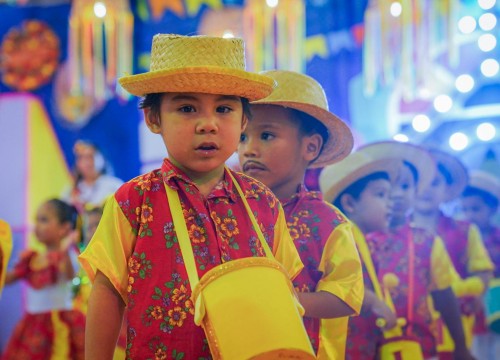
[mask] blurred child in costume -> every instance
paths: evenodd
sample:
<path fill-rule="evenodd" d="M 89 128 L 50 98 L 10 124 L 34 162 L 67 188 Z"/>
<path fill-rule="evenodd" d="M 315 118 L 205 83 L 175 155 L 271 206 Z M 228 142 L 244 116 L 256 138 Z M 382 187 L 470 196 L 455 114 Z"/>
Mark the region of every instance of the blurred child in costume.
<path fill-rule="evenodd" d="M 0 296 L 2 291 L 5 281 L 7 270 L 7 266 L 11 255 L 12 249 L 12 235 L 10 227 L 8 223 L 0 218 Z"/>
<path fill-rule="evenodd" d="M 471 172 L 467 188 L 463 192 L 461 200 L 463 213 L 468 221 L 472 222 L 479 228 L 484 244 L 495 267 L 493 278 L 490 282 L 490 288 L 486 298 L 486 305 L 493 309 L 492 314 L 489 320 L 491 326 L 493 326 L 492 322 L 496 321 L 497 328 L 500 324 L 500 227 L 493 225 L 493 218 L 498 210 L 500 199 L 500 180 L 489 173 L 482 171 L 476 170 Z M 473 353 L 478 359 L 491 360 L 496 359 L 500 353 L 500 332 L 493 331 L 488 325 L 484 312 L 484 308 L 481 306 L 476 314 L 476 322 L 474 330 L 473 349 Z"/>
<path fill-rule="evenodd" d="M 177 233 L 184 227 L 194 254 L 193 266 L 200 277 L 211 269 L 236 259 L 266 256 L 263 247 L 269 246 L 290 277 L 294 278 L 303 266 L 287 230 L 283 210 L 277 199 L 265 186 L 253 179 L 225 168 L 224 162 L 236 151 L 241 133 L 246 126 L 249 107 L 248 100 L 257 100 L 270 94 L 274 85 L 273 79 L 245 71 L 244 47 L 241 39 L 227 39 L 204 36 L 183 36 L 172 34 L 158 34 L 153 37 L 150 72 L 121 78 L 119 83 L 131 94 L 145 97 L 141 104 L 149 130 L 162 137 L 169 155 L 164 161 L 162 167 L 125 183 L 106 203 L 101 221 L 93 238 L 80 258 L 93 283 L 88 309 L 86 343 L 90 358 L 111 358 L 126 306 L 127 334 L 127 358 L 163 358 L 210 359 L 212 354 L 203 328 L 195 326 L 191 282 L 187 261 L 179 244 L 185 239 Z"/>
<path fill-rule="evenodd" d="M 65 191 L 62 198 L 72 204 L 79 210 L 80 214 L 83 214 L 86 206 L 91 207 L 102 206 L 106 198 L 113 193 L 123 184 L 122 180 L 114 176 L 110 175 L 107 163 L 103 155 L 96 145 L 89 141 L 83 140 L 78 140 L 75 144 L 73 150 L 75 158 L 74 181 L 73 186 Z"/>
<path fill-rule="evenodd" d="M 365 154 L 354 152 L 340 162 L 325 167 L 320 175 L 320 187 L 325 199 L 338 207 L 353 223 L 354 236 L 363 267 L 365 294 L 360 316 L 349 318 L 345 354 L 345 359 L 374 359 L 377 354 L 377 344 L 382 340 L 382 333 L 380 328 L 376 326 L 377 317 L 383 319 L 384 329 L 392 329 L 396 324 L 396 318 L 395 314 L 384 301 L 376 275 L 376 265 L 372 260 L 365 239 L 365 234 L 375 231 L 386 229 L 389 223 L 390 207 L 390 179 L 394 179 L 401 161 L 391 159 L 375 160 Z M 334 334 L 339 337 L 343 334 Z"/>
<path fill-rule="evenodd" d="M 71 281 L 79 269 L 77 258 L 78 253 L 72 233 L 76 226 L 77 212 L 74 207 L 58 199 L 52 199 L 45 202 L 39 207 L 36 215 L 35 232 L 36 237 L 46 248 L 46 252 L 40 253 L 30 250 L 25 251 L 20 257 L 19 261 L 12 270 L 7 273 L 6 280 L 7 284 L 23 279 L 28 282 L 27 294 L 26 313 L 13 331 L 2 360 L 15 359 L 43 360 L 48 359 L 84 359 L 84 338 L 85 316 L 80 312 L 72 309 L 72 300 Z"/>
<path fill-rule="evenodd" d="M 242 135 L 238 151 L 243 172 L 261 181 L 270 188 L 283 205 L 288 227 L 305 267 L 293 282 L 301 303 L 305 307 L 304 323 L 312 344 L 320 359 L 333 359 L 339 351 L 331 347 L 331 339 L 321 339 L 320 319 L 342 317 L 359 313 L 363 297 L 363 286 L 360 260 L 353 237 L 351 223 L 339 210 L 322 199 L 321 193 L 309 191 L 304 185 L 304 178 L 307 168 L 324 166 L 340 160 L 349 154 L 352 147 L 352 136 L 347 126 L 337 117 L 328 111 L 327 100 L 320 84 L 310 77 L 295 72 L 274 70 L 261 73 L 273 78 L 278 85 L 269 97 L 251 103 L 252 117 Z"/>
<path fill-rule="evenodd" d="M 432 183 L 418 195 L 414 211 L 412 215 L 412 222 L 418 227 L 424 228 L 440 237 L 443 241 L 447 251 L 460 278 L 452 285 L 459 300 L 460 308 L 467 347 L 471 348 L 476 298 L 480 297 L 484 291 L 493 267 L 492 263 L 483 244 L 480 233 L 477 227 L 469 222 L 456 220 L 444 214 L 441 210 L 441 204 L 458 198 L 467 185 L 468 175 L 466 168 L 456 157 L 438 149 L 430 149 L 431 154 L 435 160 L 437 168 L 436 175 Z M 447 332 L 441 321 L 438 321 L 438 350 L 440 358 L 450 358 L 453 350 L 453 342 L 448 339 Z M 477 293 L 459 293 L 455 286 L 465 281 L 472 282 L 477 286 L 470 287 Z"/>
<path fill-rule="evenodd" d="M 412 225 L 409 219 L 418 189 L 425 189 L 434 179 L 436 166 L 432 157 L 425 149 L 415 145 L 393 141 L 385 141 L 366 145 L 357 150 L 378 159 L 389 158 L 400 159 L 403 163 L 391 189 L 391 219 L 388 231 L 379 231 L 367 234 L 366 238 L 372 257 L 377 265 L 377 277 L 384 287 L 391 276 L 398 281 L 389 290 L 398 318 L 404 318 L 406 323 L 401 329 L 401 336 L 417 342 L 422 352 L 422 358 L 429 359 L 437 357 L 437 348 L 432 321 L 432 310 L 428 303 L 428 296 L 432 296 L 434 307 L 438 309 L 451 332 L 455 343 L 464 345 L 455 347 L 455 358 L 466 358 L 470 356 L 466 348 L 458 304 L 451 286 L 456 274 L 448 254 L 441 239 L 425 230 Z"/>

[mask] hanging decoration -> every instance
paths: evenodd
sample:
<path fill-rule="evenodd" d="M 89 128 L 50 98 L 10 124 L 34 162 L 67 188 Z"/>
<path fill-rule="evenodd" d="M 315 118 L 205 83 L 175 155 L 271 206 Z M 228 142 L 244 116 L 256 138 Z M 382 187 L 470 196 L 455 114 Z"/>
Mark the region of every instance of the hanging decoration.
<path fill-rule="evenodd" d="M 305 2 L 301 0 L 274 0 L 273 7 L 262 0 L 247 0 L 244 7 L 243 22 L 243 29 L 246 46 L 247 66 L 250 71 L 258 71 L 274 69 L 290 70 L 304 73 L 306 60 L 305 53 Z"/>
<path fill-rule="evenodd" d="M 60 51 L 60 44 L 57 36 L 46 23 L 35 20 L 30 20 L 24 22 L 20 28 L 12 28 L 4 37 L 0 47 L 0 70 L 2 74 L 2 82 L 6 85 L 14 89 L 21 91 L 31 91 L 36 89 L 50 81 L 59 63 Z"/>
<path fill-rule="evenodd" d="M 70 78 L 70 95 L 76 97 L 87 97 L 98 102 L 103 101 L 115 95 L 123 99 L 128 99 L 130 95 L 117 84 L 117 78 L 132 72 L 133 44 L 133 16 L 130 10 L 128 0 L 104 0 L 98 1 L 74 0 L 72 4 L 70 20 L 69 19 L 68 62 Z"/>
<path fill-rule="evenodd" d="M 458 0 L 444 0 L 440 1 L 428 0 L 371 0 L 365 12 L 365 24 L 363 54 L 363 72 L 366 95 L 373 95 L 379 87 L 394 86 L 396 82 L 401 86 L 403 99 L 411 101 L 416 97 L 419 87 L 425 88 L 431 80 L 432 73 L 438 61 L 443 62 L 436 55 L 437 49 L 445 48 L 447 66 L 453 67 L 457 65 L 457 46 L 454 41 L 456 9 L 458 5 Z M 391 6 L 400 9 L 400 14 L 391 14 Z"/>

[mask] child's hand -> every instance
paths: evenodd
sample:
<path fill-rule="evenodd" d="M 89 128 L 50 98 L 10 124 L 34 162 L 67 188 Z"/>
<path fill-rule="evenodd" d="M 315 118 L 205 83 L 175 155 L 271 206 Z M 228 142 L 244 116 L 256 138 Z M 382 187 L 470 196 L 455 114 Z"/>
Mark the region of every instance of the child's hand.
<path fill-rule="evenodd" d="M 376 299 L 371 308 L 372 312 L 379 317 L 383 319 L 384 323 L 382 327 L 381 325 L 382 330 L 387 330 L 391 329 L 397 325 L 397 319 L 396 315 L 384 302 L 379 299 Z"/>

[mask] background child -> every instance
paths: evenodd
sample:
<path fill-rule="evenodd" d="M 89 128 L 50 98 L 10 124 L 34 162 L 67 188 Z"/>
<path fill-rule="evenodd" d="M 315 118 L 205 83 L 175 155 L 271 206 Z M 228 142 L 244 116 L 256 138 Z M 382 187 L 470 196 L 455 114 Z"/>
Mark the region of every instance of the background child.
<path fill-rule="evenodd" d="M 78 270 L 77 250 L 71 235 L 76 226 L 77 212 L 74 207 L 58 199 L 51 199 L 40 206 L 36 214 L 35 231 L 36 238 L 48 249 L 45 253 L 40 253 L 30 250 L 25 251 L 12 271 L 8 272 L 6 279 L 7 284 L 22 279 L 28 281 L 26 312 L 12 334 L 2 359 L 31 359 L 35 360 L 54 359 L 84 359 L 84 335 L 85 319 L 83 314 L 72 309 L 72 300 L 71 281 Z"/>
<path fill-rule="evenodd" d="M 201 36 L 189 37 L 161 33 L 153 38 L 150 72 L 121 78 L 120 84 L 131 94 L 145 97 L 141 104 L 149 130 L 162 136 L 169 155 L 160 168 L 127 182 L 107 201 L 101 221 L 93 238 L 80 258 L 90 277 L 94 281 L 88 307 L 86 346 L 89 358 L 111 358 L 127 303 L 127 358 L 174 358 L 207 359 L 212 357 L 203 328 L 194 325 L 195 309 L 190 297 L 192 291 L 173 218 L 182 213 L 193 252 L 197 273 L 200 278 L 209 270 L 223 263 L 240 258 L 266 256 L 250 217 L 254 216 L 273 253 L 292 279 L 303 266 L 287 230 L 282 208 L 273 194 L 258 181 L 224 168 L 224 162 L 236 151 L 241 133 L 247 124 L 248 101 L 266 97 L 272 90 L 274 81 L 270 78 L 245 71 L 243 40 Z M 176 209 L 166 193 L 177 192 L 182 209 Z M 251 212 L 244 207 L 243 196 L 249 204 Z M 237 185 L 243 189 L 240 194 L 236 189 Z"/>
<path fill-rule="evenodd" d="M 377 354 L 377 344 L 382 340 L 382 331 L 375 325 L 378 317 L 382 318 L 385 324 L 384 329 L 392 329 L 396 324 L 396 317 L 394 313 L 385 303 L 380 296 L 380 286 L 376 277 L 376 266 L 373 262 L 363 235 L 374 231 L 386 229 L 389 223 L 390 207 L 390 179 L 396 176 L 401 161 L 390 159 L 376 161 L 364 154 L 355 152 L 336 164 L 325 167 L 320 176 L 320 184 L 325 200 L 333 202 L 354 224 L 355 240 L 362 260 L 365 289 L 365 295 L 360 316 L 349 318 L 345 355 L 345 359 L 374 359 Z"/>
<path fill-rule="evenodd" d="M 415 210 L 412 217 L 414 224 L 438 235 L 443 241 L 455 268 L 462 279 L 476 277 L 482 281 L 481 287 L 485 288 L 492 270 L 493 266 L 481 239 L 481 235 L 476 226 L 469 222 L 456 220 L 444 214 L 441 210 L 441 205 L 456 199 L 459 197 L 467 184 L 468 178 L 467 170 L 457 158 L 441 150 L 431 149 L 430 152 L 435 160 L 437 168 L 435 179 L 427 189 L 420 193 L 415 204 Z M 473 296 L 466 296 L 459 299 L 460 306 L 467 347 L 470 348 L 472 341 L 472 332 L 474 321 L 475 301 Z M 448 358 L 452 355 L 449 350 L 443 347 L 439 350 L 441 358 Z M 476 293 L 476 297 L 481 295 Z M 440 333 L 446 330 L 442 329 Z"/>
<path fill-rule="evenodd" d="M 382 284 L 387 276 L 396 276 L 398 284 L 389 289 L 398 318 L 405 318 L 406 324 L 402 329 L 402 335 L 419 343 L 424 357 L 429 360 L 437 355 L 436 341 L 432 325 L 432 310 L 428 304 L 428 297 L 432 296 L 435 305 L 453 335 L 455 343 L 465 345 L 458 303 L 451 287 L 455 275 L 452 263 L 441 239 L 428 232 L 411 224 L 409 218 L 417 193 L 417 189 L 425 189 L 433 181 L 436 165 L 430 154 L 422 148 L 412 144 L 393 141 L 385 141 L 366 145 L 357 150 L 378 159 L 389 158 L 400 159 L 403 163 L 391 188 L 391 219 L 388 231 L 380 231 L 367 234 L 366 239 L 377 267 L 377 277 Z M 456 358 L 470 356 L 465 346 L 455 348 Z"/>
<path fill-rule="evenodd" d="M 305 311 L 304 323 L 312 344 L 321 359 L 334 359 L 345 347 L 336 348 L 331 345 L 337 339 L 320 339 L 320 319 L 340 317 L 359 313 L 363 297 L 363 288 L 361 266 L 353 237 L 351 224 L 343 214 L 330 204 L 324 202 L 320 193 L 307 190 L 303 184 L 306 168 L 322 166 L 336 162 L 347 156 L 352 147 L 352 136 L 347 126 L 337 117 L 328 110 L 326 97 L 319 83 L 310 77 L 295 72 L 274 70 L 261 73 L 275 79 L 277 86 L 269 97 L 251 103 L 252 117 L 242 135 L 238 150 L 241 167 L 244 173 L 261 181 L 270 188 L 283 205 L 288 227 L 305 267 L 293 282 Z"/>
<path fill-rule="evenodd" d="M 493 218 L 498 210 L 500 198 L 500 181 L 490 174 L 483 171 L 476 170 L 470 173 L 469 182 L 467 188 L 463 192 L 461 200 L 463 213 L 467 220 L 478 226 L 486 249 L 493 262 L 495 268 L 492 283 L 496 283 L 496 287 L 500 281 L 500 228 L 493 225 Z M 482 302 L 478 302 L 479 308 L 477 313 L 476 322 L 474 330 L 473 348 L 473 353 L 478 359 L 491 360 L 497 358 L 500 353 L 500 334 L 494 332 L 488 328 L 485 317 Z M 493 301 L 500 302 L 500 299 L 491 293 L 492 295 L 489 301 Z"/>
<path fill-rule="evenodd" d="M 7 271 L 7 267 L 10 257 L 12 250 L 12 235 L 9 224 L 0 218 L 0 296 L 2 291 L 5 281 Z"/>

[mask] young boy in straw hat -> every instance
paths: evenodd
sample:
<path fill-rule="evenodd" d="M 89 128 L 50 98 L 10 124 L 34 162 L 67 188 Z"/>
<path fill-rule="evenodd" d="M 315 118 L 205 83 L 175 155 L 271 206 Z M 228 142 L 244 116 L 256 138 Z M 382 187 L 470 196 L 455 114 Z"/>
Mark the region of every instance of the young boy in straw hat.
<path fill-rule="evenodd" d="M 399 159 L 404 162 L 391 188 L 391 219 L 388 230 L 369 233 L 366 238 L 372 257 L 377 265 L 377 278 L 383 283 L 388 276 L 396 276 L 399 284 L 389 290 L 391 295 L 397 316 L 406 320 L 406 325 L 402 329 L 403 335 L 418 342 L 424 359 L 431 359 L 437 356 L 436 340 L 433 332 L 432 321 L 432 311 L 428 301 L 429 295 L 433 298 L 435 306 L 439 311 L 448 328 L 453 329 L 452 333 L 455 343 L 464 345 L 465 341 L 457 302 L 451 286 L 456 274 L 448 254 L 441 239 L 433 234 L 410 223 L 409 218 L 418 190 L 424 189 L 433 181 L 436 167 L 432 156 L 423 148 L 414 144 L 391 141 L 383 141 L 365 145 L 357 150 L 378 159 L 389 158 Z M 468 356 L 468 350 L 463 346 L 455 349 L 456 356 Z"/>
<path fill-rule="evenodd" d="M 321 85 L 309 76 L 290 71 L 273 70 L 261 73 L 275 79 L 277 86 L 272 94 L 251 104 L 253 117 L 242 134 L 238 151 L 241 167 L 244 173 L 261 181 L 270 188 L 283 205 L 288 226 L 305 267 L 294 282 L 301 304 L 305 307 L 304 323 L 313 347 L 318 353 L 319 358 L 328 359 L 339 358 L 339 351 L 333 346 L 340 337 L 322 338 L 320 327 L 326 326 L 322 319 L 344 317 L 359 313 L 363 296 L 363 288 L 361 266 L 353 237 L 351 223 L 338 209 L 324 201 L 320 193 L 307 190 L 304 186 L 304 176 L 308 168 L 321 167 L 335 162 L 347 156 L 352 147 L 352 136 L 348 127 L 336 116 L 328 111 L 327 100 Z M 335 329 L 342 335 L 341 322 Z M 345 318 L 343 331 L 345 332 L 347 318 Z"/>
<path fill-rule="evenodd" d="M 432 183 L 418 195 L 412 219 L 414 224 L 440 236 L 443 241 L 455 268 L 462 280 L 477 280 L 479 287 L 479 292 L 475 294 L 457 294 L 460 298 L 459 300 L 464 332 L 466 337 L 466 345 L 470 349 L 472 341 L 472 331 L 474 324 L 475 301 L 482 293 L 481 289 L 485 289 L 492 270 L 493 266 L 482 241 L 480 232 L 477 227 L 469 222 L 457 220 L 445 215 L 440 208 L 442 204 L 458 198 L 467 185 L 468 179 L 468 173 L 466 168 L 456 157 L 437 149 L 429 149 L 434 159 L 437 167 L 436 175 Z M 440 340 L 448 338 L 446 330 L 438 320 L 439 333 L 438 350 L 440 359 L 450 358 L 453 351 L 453 342 Z M 457 283 L 462 282 L 459 278 Z"/>
<path fill-rule="evenodd" d="M 106 203 L 102 219 L 94 236 L 80 259 L 94 284 L 89 300 L 86 337 L 86 352 L 89 359 L 112 358 L 125 307 L 128 330 L 127 359 L 161 358 L 208 359 L 212 357 L 203 329 L 194 324 L 195 309 L 190 297 L 193 270 L 200 278 L 210 269 L 235 259 L 265 256 L 266 241 L 277 259 L 292 279 L 301 269 L 302 264 L 287 230 L 282 208 L 270 190 L 253 179 L 226 169 L 224 163 L 236 150 L 241 132 L 247 124 L 248 100 L 257 100 L 266 96 L 273 90 L 273 79 L 245 71 L 244 47 L 241 39 L 229 39 L 201 36 L 188 37 L 170 34 L 158 34 L 153 39 L 150 72 L 121 78 L 119 83 L 131 94 L 145 97 L 141 104 L 149 130 L 162 137 L 169 155 L 160 168 L 127 182 Z M 191 259 L 180 247 L 187 237 L 192 248 Z M 195 269 L 187 269 L 189 260 Z"/>
<path fill-rule="evenodd" d="M 374 160 L 366 154 L 355 152 L 336 164 L 330 165 L 324 168 L 320 175 L 319 181 L 321 190 L 325 199 L 339 208 L 354 224 L 355 241 L 362 260 L 365 289 L 365 295 L 360 316 L 349 318 L 345 352 L 345 359 L 374 359 L 377 354 L 377 346 L 382 338 L 381 328 L 376 326 L 377 318 L 384 329 L 392 329 L 396 324 L 396 315 L 385 303 L 381 292 L 381 288 L 376 275 L 376 264 L 373 263 L 364 235 L 373 231 L 386 229 L 389 223 L 390 207 L 390 179 L 395 178 L 401 162 L 393 159 Z"/>
<path fill-rule="evenodd" d="M 494 216 L 498 210 L 500 199 L 500 180 L 491 174 L 484 171 L 476 170 L 471 172 L 468 185 L 464 191 L 461 198 L 462 210 L 467 220 L 477 225 L 481 233 L 484 244 L 492 260 L 495 267 L 493 275 L 494 279 L 490 283 L 490 294 L 485 298 L 493 304 L 486 303 L 486 306 L 491 306 L 496 303 L 496 320 L 493 316 L 489 319 L 490 323 L 494 321 L 500 324 L 499 312 L 500 294 L 500 227 L 495 226 L 492 221 Z M 477 359 L 494 360 L 500 353 L 500 333 L 492 331 L 488 326 L 483 307 L 481 305 L 479 310 L 476 314 L 476 324 L 474 330 L 474 336 L 472 350 Z"/>

